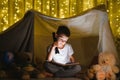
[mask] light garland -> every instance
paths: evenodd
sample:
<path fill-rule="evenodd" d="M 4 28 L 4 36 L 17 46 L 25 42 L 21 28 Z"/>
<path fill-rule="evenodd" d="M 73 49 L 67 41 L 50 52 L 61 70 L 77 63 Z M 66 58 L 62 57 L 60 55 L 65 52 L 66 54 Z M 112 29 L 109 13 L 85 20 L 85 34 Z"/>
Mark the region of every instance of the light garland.
<path fill-rule="evenodd" d="M 8 25 L 8 0 L 3 0 L 5 1 L 1 2 L 1 6 L 3 6 L 1 9 L 0 22 L 1 20 L 0 26 L 0 30 L 3 31 L 7 29 Z"/>
<path fill-rule="evenodd" d="M 0 31 L 2 31 L 6 30 L 9 26 L 13 24 L 19 20 L 24 16 L 25 12 L 31 9 L 34 9 L 46 15 L 48 15 L 54 17 L 61 18 L 65 18 L 77 15 L 81 13 L 81 12 L 89 9 L 101 4 L 105 4 L 107 7 L 107 11 L 109 15 L 110 23 L 113 33 L 115 37 L 120 37 L 120 8 L 119 4 L 120 6 L 120 0 L 116 0 L 115 2 L 112 0 L 1 0 L 0 3 L 1 9 L 0 7 L 1 12 L 0 17 Z"/>

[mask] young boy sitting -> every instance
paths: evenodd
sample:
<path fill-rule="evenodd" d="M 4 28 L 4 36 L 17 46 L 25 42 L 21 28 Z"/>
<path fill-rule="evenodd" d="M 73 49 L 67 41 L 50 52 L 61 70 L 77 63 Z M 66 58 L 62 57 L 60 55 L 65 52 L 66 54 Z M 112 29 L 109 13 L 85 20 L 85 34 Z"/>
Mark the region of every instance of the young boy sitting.
<path fill-rule="evenodd" d="M 81 69 L 80 65 L 65 66 L 57 65 L 59 64 L 54 64 L 53 62 L 57 63 L 62 64 L 74 63 L 75 61 L 73 55 L 74 52 L 71 45 L 67 43 L 68 40 L 70 36 L 70 29 L 69 31 L 68 27 L 64 26 L 59 26 L 55 35 L 56 39 L 56 41 L 50 45 L 47 51 L 48 53 L 47 60 L 45 61 L 44 66 L 46 70 L 46 71 L 51 73 L 56 77 L 71 77 L 75 76 L 75 74 L 79 72 Z"/>

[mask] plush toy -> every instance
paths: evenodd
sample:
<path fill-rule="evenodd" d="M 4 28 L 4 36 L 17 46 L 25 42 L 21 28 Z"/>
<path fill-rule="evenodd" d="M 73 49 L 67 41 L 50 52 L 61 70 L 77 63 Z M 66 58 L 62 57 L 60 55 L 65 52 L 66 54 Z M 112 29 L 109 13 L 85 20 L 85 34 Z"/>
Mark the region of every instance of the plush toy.
<path fill-rule="evenodd" d="M 4 55 L 1 55 L 1 66 L 0 64 L 1 68 L 0 75 L 3 74 L 7 75 L 6 76 L 6 78 L 13 77 L 13 74 L 15 70 L 16 66 L 15 62 L 14 61 L 14 53 L 13 53 L 9 51 L 4 51 L 6 52 L 2 53 Z M 4 77 L 5 77 L 5 76 L 4 75 Z"/>
<path fill-rule="evenodd" d="M 94 78 L 98 80 L 116 80 L 116 75 L 119 71 L 119 69 L 116 65 L 116 60 L 115 56 L 111 53 L 103 52 L 105 53 L 100 53 L 98 59 L 98 64 L 92 65 L 90 69 L 88 71 L 88 76 L 87 74 L 88 78 L 89 79 L 93 79 Z"/>
<path fill-rule="evenodd" d="M 0 70 L 0 78 L 1 80 L 6 78 L 7 76 L 5 71 L 4 70 Z"/>
<path fill-rule="evenodd" d="M 34 66 L 32 63 L 32 54 L 28 52 L 20 52 L 22 53 L 18 53 L 16 57 L 16 62 L 18 65 L 19 73 L 21 74 L 19 74 L 22 79 L 25 80 L 29 80 L 31 78 L 40 78 L 40 74 L 39 70 L 35 67 Z"/>

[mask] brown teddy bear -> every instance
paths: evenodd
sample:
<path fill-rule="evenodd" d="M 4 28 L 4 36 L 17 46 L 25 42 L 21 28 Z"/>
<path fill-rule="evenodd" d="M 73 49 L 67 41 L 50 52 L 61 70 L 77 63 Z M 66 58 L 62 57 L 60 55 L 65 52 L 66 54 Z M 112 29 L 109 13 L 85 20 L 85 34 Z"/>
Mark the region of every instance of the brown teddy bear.
<path fill-rule="evenodd" d="M 39 70 L 32 64 L 32 53 L 28 52 L 19 52 L 21 53 L 17 53 L 16 58 L 16 63 L 18 64 L 17 69 L 18 67 L 20 77 L 24 80 L 29 80 L 31 78 L 40 78 L 40 74 L 41 75 Z"/>
<path fill-rule="evenodd" d="M 104 79 L 109 80 L 116 80 L 116 75 L 119 71 L 119 69 L 116 65 L 116 59 L 114 55 L 111 53 L 103 52 L 99 54 L 98 60 L 98 64 L 96 64 L 92 66 L 91 67 L 88 71 L 87 77 L 88 75 L 88 80 L 91 79 L 96 78 L 98 80 L 106 80 Z"/>

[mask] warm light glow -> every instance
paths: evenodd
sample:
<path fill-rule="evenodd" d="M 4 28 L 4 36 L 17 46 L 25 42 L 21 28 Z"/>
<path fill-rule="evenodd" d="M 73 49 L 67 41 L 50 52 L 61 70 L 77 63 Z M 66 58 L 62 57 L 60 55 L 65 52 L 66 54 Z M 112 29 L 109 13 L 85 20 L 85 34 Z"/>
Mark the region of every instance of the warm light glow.
<path fill-rule="evenodd" d="M 31 9 L 34 9 L 46 15 L 48 15 L 54 17 L 61 18 L 65 18 L 77 15 L 81 13 L 81 12 L 89 9 L 101 4 L 105 4 L 107 9 L 107 11 L 109 15 L 110 23 L 112 31 L 115 37 L 120 37 L 120 5 L 119 7 L 120 3 L 120 0 L 116 0 L 115 2 L 112 0 L 0 0 L 0 7 L 1 5 L 0 12 L 1 10 L 0 19 L 0 32 L 5 30 L 11 25 L 18 21 L 24 16 L 25 12 Z"/>

